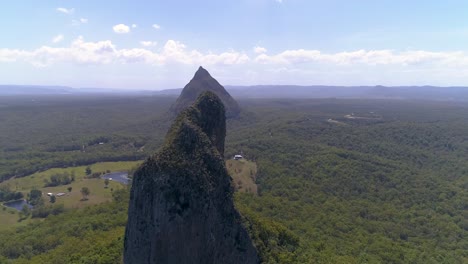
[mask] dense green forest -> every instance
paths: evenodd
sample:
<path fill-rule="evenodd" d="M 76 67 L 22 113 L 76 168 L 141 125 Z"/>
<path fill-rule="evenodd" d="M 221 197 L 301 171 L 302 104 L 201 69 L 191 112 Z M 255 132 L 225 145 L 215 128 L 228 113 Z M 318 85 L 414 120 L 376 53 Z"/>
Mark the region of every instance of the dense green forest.
<path fill-rule="evenodd" d="M 226 158 L 239 153 L 258 165 L 257 185 L 259 194 L 236 193 L 236 205 L 244 217 L 244 221 L 264 261 L 268 263 L 468 263 L 468 105 L 459 103 L 387 100 L 279 100 L 239 100 L 243 111 L 239 117 L 228 121 L 228 136 L 226 140 Z M 14 100 L 0 99 L 0 173 L 4 179 L 54 167 L 88 164 L 98 161 L 141 159 L 155 151 L 161 143 L 170 121 L 166 111 L 175 98 L 93 98 L 59 97 L 34 99 L 24 97 Z M 9 241 L 0 241 L 0 263 L 41 263 L 112 263 L 120 263 L 123 232 L 126 219 L 126 191 L 116 192 L 114 201 L 81 209 L 73 209 L 57 215 L 48 216 L 45 220 L 0 233 L 0 237 L 9 237 Z"/>
<path fill-rule="evenodd" d="M 310 261 L 320 263 L 466 263 L 468 255 L 468 213 L 468 167 L 467 158 L 468 108 L 464 105 L 450 105 L 443 103 L 389 101 L 282 101 L 265 103 L 262 108 L 256 107 L 255 123 L 230 135 L 228 149 L 243 151 L 248 158 L 256 160 L 259 167 L 258 181 L 260 196 L 240 197 L 240 202 L 264 217 L 278 221 L 302 238 L 303 246 L 301 253 Z M 363 118 L 345 118 L 350 113 Z"/>
<path fill-rule="evenodd" d="M 121 97 L 97 98 L 89 96 L 23 96 L 21 97 L 0 97 L 0 164 L 0 181 L 16 176 L 20 177 L 51 168 L 84 165 L 102 161 L 142 160 L 153 150 L 162 143 L 169 121 L 165 114 L 174 99 L 162 97 L 148 98 Z"/>

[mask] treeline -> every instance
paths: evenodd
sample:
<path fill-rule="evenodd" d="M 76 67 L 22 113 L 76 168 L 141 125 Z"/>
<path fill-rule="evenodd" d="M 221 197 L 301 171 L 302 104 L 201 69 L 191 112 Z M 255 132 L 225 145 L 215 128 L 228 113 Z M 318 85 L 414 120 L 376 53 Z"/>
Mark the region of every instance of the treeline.
<path fill-rule="evenodd" d="M 5 202 L 15 200 L 19 200 L 23 198 L 24 197 L 23 193 L 15 191 L 12 191 L 9 186 L 10 185 L 3 185 L 1 186 L 0 187 L 0 202 Z"/>
<path fill-rule="evenodd" d="M 3 181 L 12 177 L 23 177 L 38 172 L 44 171 L 53 168 L 61 168 L 73 166 L 83 166 L 93 164 L 99 162 L 106 162 L 129 161 L 141 160 L 147 157 L 148 154 L 141 152 L 132 154 L 110 153 L 100 153 L 77 155 L 75 153 L 68 155 L 63 153 L 61 157 L 52 157 L 49 159 L 36 159 L 15 161 L 20 164 L 4 168 L 0 168 L 2 172 L 0 181 Z M 46 154 L 41 156 L 47 156 Z"/>
<path fill-rule="evenodd" d="M 66 185 L 71 184 L 74 180 L 75 182 L 75 175 L 73 171 L 71 175 L 67 172 L 63 172 L 65 173 L 56 173 L 52 175 L 51 175 L 49 179 L 44 179 L 45 183 L 44 187 L 53 187 L 62 185 Z"/>
<path fill-rule="evenodd" d="M 66 210 L 63 204 L 59 204 L 49 205 L 42 204 L 40 205 L 39 205 L 31 211 L 31 217 L 34 218 L 45 218 L 49 216 L 50 215 L 57 215 L 62 213 Z"/>

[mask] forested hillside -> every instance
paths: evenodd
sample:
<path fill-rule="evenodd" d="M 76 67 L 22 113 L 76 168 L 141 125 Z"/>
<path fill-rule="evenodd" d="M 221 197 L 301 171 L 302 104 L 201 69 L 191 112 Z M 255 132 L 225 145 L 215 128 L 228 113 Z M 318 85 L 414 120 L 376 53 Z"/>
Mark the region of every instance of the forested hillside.
<path fill-rule="evenodd" d="M 16 176 L 20 177 L 54 167 L 64 167 L 91 164 L 100 161 L 140 160 L 149 155 L 156 147 L 160 145 L 169 123 L 165 115 L 174 98 L 159 97 L 155 98 L 120 97 L 66 96 L 23 96 L 21 97 L 0 97 L 0 174 L 0 181 Z"/>
<path fill-rule="evenodd" d="M 367 100 L 243 100 L 239 101 L 243 111 L 239 117 L 228 121 L 226 145 L 226 158 L 241 153 L 250 161 L 256 162 L 258 194 L 236 193 L 236 204 L 263 260 L 270 263 L 468 263 L 468 138 L 468 105 L 440 102 Z M 2 122 L 1 131 L 2 175 L 20 168 L 36 170 L 42 166 L 53 166 L 55 161 L 89 162 L 110 157 L 139 159 L 155 151 L 164 136 L 168 121 L 163 116 L 173 100 L 165 98 L 99 99 L 82 98 L 69 103 L 56 99 L 40 105 L 31 105 L 26 101 L 8 105 L 3 101 L 0 113 Z M 40 223 L 1 233 L 0 237 L 9 237 L 11 242 L 0 242 L 0 253 L 5 259 L 10 258 L 21 264 L 29 260 L 60 259 L 73 263 L 119 263 L 126 209 L 117 203 L 109 203 L 85 209 L 72 210 L 56 216 L 51 216 Z M 65 226 L 81 226 L 79 236 L 91 241 L 86 245 L 73 247 L 73 232 Z M 70 140 L 88 143 L 85 152 L 77 150 L 63 150 Z M 106 219 L 115 209 L 119 212 L 108 225 Z M 97 262 L 96 258 L 101 255 L 109 256 Z M 57 151 L 44 151 L 52 146 Z"/>
<path fill-rule="evenodd" d="M 328 101 L 281 101 L 264 103 L 260 108 L 256 102 L 255 122 L 231 134 L 228 149 L 243 152 L 249 158 L 258 161 L 258 172 L 259 196 L 239 195 L 239 202 L 264 217 L 282 223 L 301 238 L 302 246 L 298 253 L 305 260 L 322 263 L 466 263 L 468 255 L 468 213 L 468 170 L 467 155 L 468 109 L 465 105 L 451 106 L 442 103 L 369 101 Z"/>

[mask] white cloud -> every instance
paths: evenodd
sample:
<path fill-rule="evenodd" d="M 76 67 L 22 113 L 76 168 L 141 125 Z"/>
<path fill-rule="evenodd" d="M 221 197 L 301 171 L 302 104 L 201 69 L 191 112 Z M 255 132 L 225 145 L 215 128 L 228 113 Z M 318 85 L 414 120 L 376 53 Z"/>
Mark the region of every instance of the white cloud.
<path fill-rule="evenodd" d="M 162 27 L 161 26 L 157 24 L 153 24 L 152 27 L 157 30 L 158 30 Z"/>
<path fill-rule="evenodd" d="M 137 25 L 136 24 L 132 24 L 131 27 L 133 28 L 137 28 Z"/>
<path fill-rule="evenodd" d="M 397 52 L 390 50 L 360 50 L 348 52 L 328 53 L 323 53 L 317 50 L 311 50 L 299 49 L 297 50 L 287 50 L 275 55 L 260 54 L 255 59 L 256 62 L 266 64 L 288 64 L 292 65 L 312 63 L 324 63 L 340 65 L 353 65 L 357 64 L 372 65 L 399 65 L 404 66 L 427 63 L 432 64 L 448 64 L 459 63 L 468 64 L 468 55 L 462 52 L 441 52 L 419 51 L 411 51 Z"/>
<path fill-rule="evenodd" d="M 81 26 L 79 25 L 88 23 L 88 19 L 84 18 L 79 18 L 81 19 L 75 20 L 76 19 L 72 20 L 72 26 Z"/>
<path fill-rule="evenodd" d="M 130 27 L 126 26 L 128 25 L 123 24 L 119 24 L 114 26 L 113 25 L 113 30 L 115 33 L 122 34 L 129 33 L 130 31 Z"/>
<path fill-rule="evenodd" d="M 99 67 L 105 72 L 114 67 L 128 67 L 121 65 L 132 64 L 132 66 L 124 69 L 140 69 L 149 66 L 161 66 L 175 73 L 174 79 L 178 79 L 181 69 L 192 69 L 199 65 L 215 69 L 224 83 L 245 84 L 266 83 L 289 84 L 371 85 L 379 84 L 388 85 L 418 85 L 422 84 L 445 85 L 465 85 L 468 81 L 468 52 L 452 51 L 439 52 L 420 50 L 356 50 L 337 52 L 327 52 L 311 49 L 293 49 L 275 53 L 266 53 L 266 50 L 258 49 L 259 53 L 254 54 L 251 50 L 246 52 L 231 50 L 212 52 L 194 49 L 183 43 L 175 40 L 168 40 L 154 48 L 156 42 L 148 40 L 137 43 L 135 48 L 119 48 L 111 40 L 87 41 L 82 37 L 78 37 L 65 46 L 50 45 L 26 50 L 0 48 L 0 65 L 8 69 L 9 64 L 27 63 L 35 67 L 43 67 L 69 65 L 76 67 L 91 65 L 108 65 Z M 142 71 L 135 70 L 135 76 L 131 76 L 133 83 Z M 118 82 L 119 86 L 125 82 Z"/>
<path fill-rule="evenodd" d="M 152 65 L 177 64 L 196 65 L 231 64 L 242 64 L 250 60 L 246 54 L 233 51 L 225 52 L 219 54 L 207 53 L 205 54 L 196 50 L 188 50 L 184 44 L 174 40 L 168 40 L 159 52 L 155 52 L 142 48 L 119 49 L 109 40 L 94 42 L 85 42 L 82 36 L 73 41 L 70 47 L 62 48 L 57 48 L 44 46 L 32 51 L 5 49 L 0 49 L 0 62 L 6 62 L 23 61 L 28 62 L 35 66 L 44 67 L 62 62 L 80 64 L 102 64 L 119 63 L 123 64 L 132 63 L 144 63 Z"/>
<path fill-rule="evenodd" d="M 246 54 L 233 51 L 216 54 L 211 53 L 203 54 L 202 52 L 195 50 L 187 50 L 187 46 L 178 41 L 172 40 L 168 40 L 165 44 L 161 52 L 159 53 L 161 57 L 163 63 L 175 63 L 191 65 L 204 65 L 223 64 L 227 65 L 238 64 L 242 64 L 248 61 L 250 59 Z"/>
<path fill-rule="evenodd" d="M 42 67 L 48 66 L 60 62 L 70 62 L 78 64 L 107 64 L 113 62 L 114 60 L 116 49 L 114 45 L 109 41 L 89 42 L 85 42 L 81 36 L 71 43 L 70 47 L 64 48 L 55 48 L 44 46 L 30 52 L 25 52 L 21 58 L 35 66 Z"/>
<path fill-rule="evenodd" d="M 61 13 L 68 14 L 73 14 L 74 12 L 74 8 L 66 9 L 68 8 L 58 7 L 60 8 L 56 8 L 56 11 Z"/>
<path fill-rule="evenodd" d="M 274 0 L 277 2 L 281 4 L 282 2 L 283 4 L 283 0 Z"/>
<path fill-rule="evenodd" d="M 0 49 L 0 62 L 14 62 L 19 60 L 23 60 L 27 59 L 30 55 L 30 52 L 22 50 L 14 49 Z"/>
<path fill-rule="evenodd" d="M 156 46 L 157 44 L 157 42 L 153 41 L 140 41 L 140 43 L 142 46 L 147 47 Z"/>
<path fill-rule="evenodd" d="M 325 53 L 318 50 L 308 50 L 304 49 L 288 50 L 275 54 L 269 55 L 265 53 L 258 53 L 255 57 L 250 57 L 243 52 L 229 51 L 215 53 L 211 52 L 204 52 L 194 49 L 190 49 L 184 44 L 175 40 L 169 40 L 157 51 L 149 50 L 157 43 L 152 41 L 141 41 L 142 48 L 136 48 L 120 49 L 109 40 L 93 42 L 87 42 L 80 36 L 67 47 L 56 47 L 44 46 L 34 50 L 0 49 L 0 62 L 10 62 L 21 61 L 29 63 L 35 66 L 43 67 L 59 63 L 86 64 L 121 64 L 140 63 L 152 65 L 170 65 L 174 64 L 191 65 L 246 65 L 252 69 L 262 69 L 266 72 L 276 69 L 287 69 L 287 74 L 303 74 L 305 78 L 315 71 L 326 71 L 330 77 L 333 72 L 343 77 L 370 71 L 385 72 L 390 68 L 395 72 L 419 71 L 426 72 L 456 72 L 465 74 L 468 79 L 468 54 L 464 52 L 437 52 L 417 50 L 413 51 L 371 50 L 361 50 L 332 53 Z M 57 42 L 63 40 L 63 35 L 55 36 Z M 320 77 L 320 73 L 315 75 Z"/>
<path fill-rule="evenodd" d="M 255 53 L 259 54 L 266 53 L 267 51 L 267 49 L 263 47 L 257 46 L 255 47 L 253 48 L 255 49 L 253 49 Z"/>
<path fill-rule="evenodd" d="M 53 44 L 54 43 L 58 43 L 64 40 L 64 36 L 62 34 L 60 34 L 56 36 L 52 39 Z"/>

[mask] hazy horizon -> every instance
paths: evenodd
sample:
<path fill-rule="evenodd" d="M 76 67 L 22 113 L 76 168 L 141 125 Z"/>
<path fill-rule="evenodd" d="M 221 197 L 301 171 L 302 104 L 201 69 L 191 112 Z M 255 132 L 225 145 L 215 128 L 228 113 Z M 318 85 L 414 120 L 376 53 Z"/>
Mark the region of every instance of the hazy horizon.
<path fill-rule="evenodd" d="M 350 86 L 342 85 L 332 85 L 312 84 L 308 85 L 286 84 L 263 84 L 241 85 L 222 84 L 225 88 L 229 89 L 250 88 L 276 88 L 287 87 L 310 88 L 319 88 L 323 87 L 332 88 L 351 88 L 349 89 L 358 88 L 380 88 L 378 87 L 387 88 L 425 88 L 423 87 L 432 88 L 438 88 L 442 89 L 447 88 L 447 89 L 454 88 L 466 88 L 468 92 L 468 86 L 446 86 L 424 85 L 398 85 L 393 86 L 379 85 L 348 85 Z M 67 85 L 52 85 L 20 84 L 0 84 L 0 89 L 6 87 L 13 87 L 20 88 L 24 87 L 29 88 L 42 88 L 46 89 L 53 88 L 67 88 L 75 90 L 103 90 L 114 91 L 131 92 L 154 91 L 179 90 L 183 89 L 185 85 L 180 87 L 169 87 L 160 89 L 154 88 L 145 88 L 131 87 L 129 88 L 125 87 L 121 88 L 111 87 L 75 87 Z"/>

